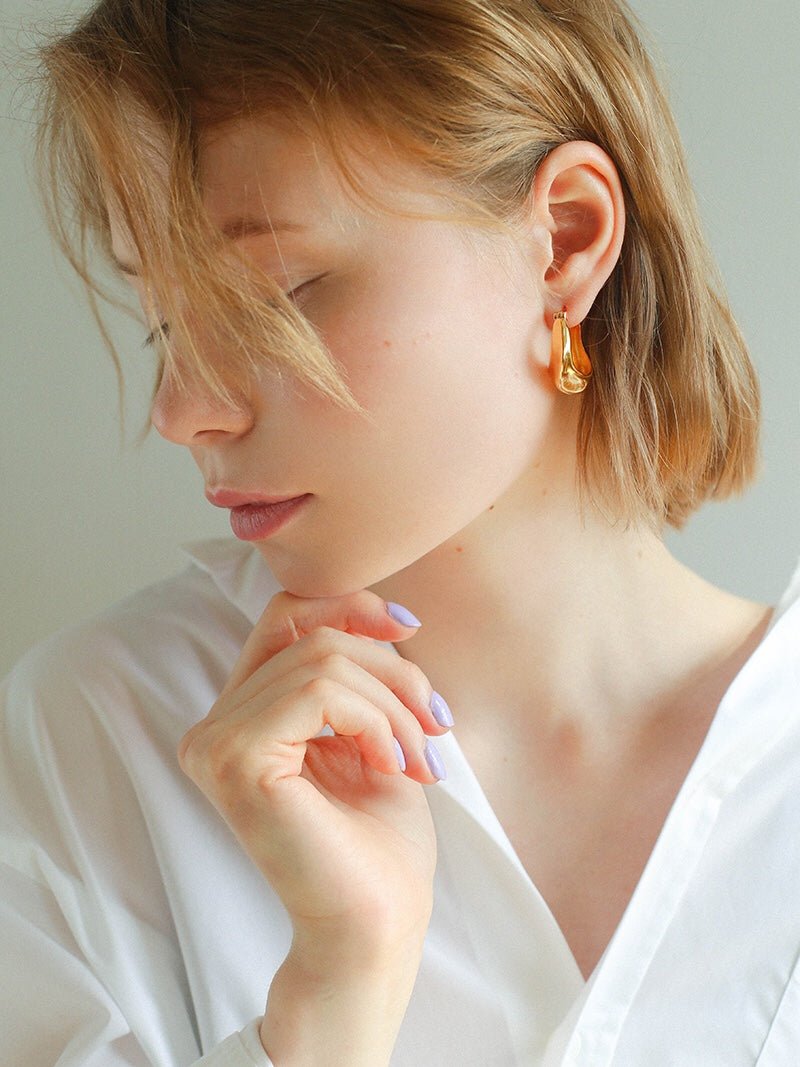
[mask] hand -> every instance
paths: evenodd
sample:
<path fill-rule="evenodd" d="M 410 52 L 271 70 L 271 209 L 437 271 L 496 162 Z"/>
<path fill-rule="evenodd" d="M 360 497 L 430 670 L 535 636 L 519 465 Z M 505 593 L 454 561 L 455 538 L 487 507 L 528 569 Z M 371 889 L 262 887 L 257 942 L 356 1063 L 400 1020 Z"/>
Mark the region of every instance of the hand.
<path fill-rule="evenodd" d="M 381 598 L 366 590 L 346 597 L 306 599 L 282 592 L 274 596 L 252 632 L 223 691 L 206 718 L 189 730 L 179 745 L 179 763 L 219 811 L 287 907 L 295 929 L 294 954 L 302 956 L 306 970 L 324 966 L 335 957 L 339 968 L 368 958 L 389 959 L 395 947 L 421 944 L 430 916 L 436 852 L 434 828 L 422 785 L 437 782 L 424 757 L 426 736 L 445 733 L 430 711 L 431 685 L 419 667 L 377 645 L 375 640 L 399 642 L 417 631 L 393 620 Z M 406 772 L 401 771 L 392 738 L 398 739 L 406 759 Z M 315 737 L 329 723 L 336 736 Z"/>

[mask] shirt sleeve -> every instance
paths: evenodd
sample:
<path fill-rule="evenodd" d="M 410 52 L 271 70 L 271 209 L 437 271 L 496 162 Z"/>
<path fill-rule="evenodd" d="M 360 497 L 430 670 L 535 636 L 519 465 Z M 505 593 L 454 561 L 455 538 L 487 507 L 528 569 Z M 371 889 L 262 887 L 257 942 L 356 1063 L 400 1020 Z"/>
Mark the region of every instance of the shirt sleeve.
<path fill-rule="evenodd" d="M 175 985 L 167 975 L 151 968 L 152 984 L 144 989 L 134 981 L 126 986 L 124 1007 L 116 1000 L 103 975 L 94 973 L 87 963 L 75 932 L 69 927 L 69 905 L 37 880 L 0 863 L 0 987 L 5 991 L 0 1001 L 0 1031 L 3 1035 L 3 1067 L 150 1067 L 274 1067 L 259 1040 L 260 1016 L 198 1060 L 198 1044 L 187 1021 L 187 1013 L 170 994 Z M 163 994 L 165 1005 L 157 1003 Z M 46 874 L 57 878 L 55 870 Z M 137 936 L 147 938 L 142 929 Z"/>
<path fill-rule="evenodd" d="M 152 844 L 118 746 L 112 743 L 94 712 L 85 669 L 52 669 L 53 656 L 20 665 L 0 686 L 0 990 L 0 1027 L 3 1067 L 223 1067 L 274 1067 L 261 1046 L 257 1018 L 203 1055 L 183 960 L 152 852 Z M 109 683 L 101 695 L 105 704 L 127 699 Z M 136 864 L 136 879 L 130 878 L 131 864 Z M 90 654 L 97 655 L 97 645 L 88 644 Z"/>
<path fill-rule="evenodd" d="M 238 1033 L 231 1036 L 211 1052 L 196 1063 L 193 1067 L 274 1067 L 273 1062 L 264 1051 L 259 1034 L 261 1016 Z"/>

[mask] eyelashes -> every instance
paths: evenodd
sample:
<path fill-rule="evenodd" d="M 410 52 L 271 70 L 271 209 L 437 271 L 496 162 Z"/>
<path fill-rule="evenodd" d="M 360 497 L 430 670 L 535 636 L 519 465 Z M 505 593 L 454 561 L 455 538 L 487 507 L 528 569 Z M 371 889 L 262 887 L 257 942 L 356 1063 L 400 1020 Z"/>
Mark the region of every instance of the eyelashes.
<path fill-rule="evenodd" d="M 169 339 L 169 323 L 162 321 L 159 325 L 147 335 L 142 344 L 142 348 L 150 347 L 154 345 L 159 336 L 159 331 L 163 332 L 166 339 Z M 320 279 L 316 278 L 306 282 L 286 293 L 287 298 L 294 301 L 296 295 Z"/>
<path fill-rule="evenodd" d="M 154 345 L 160 331 L 162 331 L 166 338 L 168 339 L 169 335 L 169 324 L 163 320 L 159 326 L 148 334 L 143 343 L 142 348 Z"/>
<path fill-rule="evenodd" d="M 319 278 L 315 278 L 303 283 L 286 293 L 287 298 L 296 304 L 296 295 L 311 286 L 314 282 L 319 280 Z"/>

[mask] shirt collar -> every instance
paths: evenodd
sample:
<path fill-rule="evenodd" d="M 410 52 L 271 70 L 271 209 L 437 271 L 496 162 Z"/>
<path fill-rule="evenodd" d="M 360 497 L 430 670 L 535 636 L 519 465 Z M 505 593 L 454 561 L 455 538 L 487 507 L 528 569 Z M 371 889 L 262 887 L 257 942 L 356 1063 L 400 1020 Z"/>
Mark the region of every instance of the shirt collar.
<path fill-rule="evenodd" d="M 264 611 L 271 598 L 283 588 L 254 547 L 231 538 L 217 538 L 188 542 L 180 545 L 181 550 L 202 570 L 207 573 L 225 598 L 231 603 L 254 625 Z"/>
<path fill-rule="evenodd" d="M 787 586 L 781 596 L 778 603 L 765 635 L 769 634 L 778 621 L 787 611 L 794 604 L 800 600 L 800 557 L 798 557 L 794 572 Z"/>
<path fill-rule="evenodd" d="M 721 798 L 733 790 L 741 779 L 791 730 L 797 730 L 800 719 L 800 569 L 796 569 L 788 587 L 777 605 L 767 630 L 756 648 L 741 668 L 724 694 L 699 752 L 683 784 L 681 792 L 688 793 L 700 786 Z"/>

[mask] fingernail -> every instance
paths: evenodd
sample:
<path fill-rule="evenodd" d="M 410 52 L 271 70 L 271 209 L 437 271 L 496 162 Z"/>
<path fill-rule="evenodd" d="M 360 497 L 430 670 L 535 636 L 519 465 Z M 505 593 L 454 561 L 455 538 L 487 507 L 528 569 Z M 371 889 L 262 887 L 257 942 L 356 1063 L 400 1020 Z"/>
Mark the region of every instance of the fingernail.
<path fill-rule="evenodd" d="M 392 618 L 404 625 L 415 627 L 423 625 L 410 611 L 401 605 L 393 602 L 387 602 L 386 607 L 388 612 Z"/>
<path fill-rule="evenodd" d="M 429 739 L 426 743 L 424 753 L 426 761 L 431 772 L 438 780 L 442 780 L 447 777 L 447 773 L 439 751 Z"/>
<path fill-rule="evenodd" d="M 393 738 L 393 743 L 399 766 L 402 771 L 406 771 L 406 760 L 401 746 L 396 738 Z"/>
<path fill-rule="evenodd" d="M 444 727 L 452 727 L 454 724 L 454 719 L 451 710 L 442 696 L 438 692 L 433 691 L 430 704 L 431 710 L 434 717 L 438 724 Z"/>

